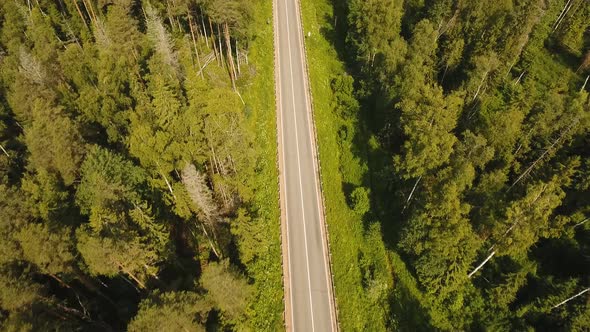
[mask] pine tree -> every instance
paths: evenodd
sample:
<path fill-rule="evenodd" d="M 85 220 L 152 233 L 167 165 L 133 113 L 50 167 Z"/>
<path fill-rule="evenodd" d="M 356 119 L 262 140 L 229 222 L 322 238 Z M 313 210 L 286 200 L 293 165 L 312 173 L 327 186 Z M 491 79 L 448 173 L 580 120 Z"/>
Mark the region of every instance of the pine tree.
<path fill-rule="evenodd" d="M 208 301 L 194 292 L 181 292 L 157 293 L 142 301 L 140 305 L 139 311 L 128 326 L 128 331 L 205 331 L 205 324 L 211 307 Z"/>

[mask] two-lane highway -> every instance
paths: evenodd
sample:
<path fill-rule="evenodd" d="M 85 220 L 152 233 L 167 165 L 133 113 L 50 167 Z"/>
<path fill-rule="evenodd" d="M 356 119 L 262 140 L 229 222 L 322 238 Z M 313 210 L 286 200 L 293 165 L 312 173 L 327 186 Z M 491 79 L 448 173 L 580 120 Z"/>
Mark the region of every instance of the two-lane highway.
<path fill-rule="evenodd" d="M 308 85 L 298 0 L 274 0 L 275 56 L 275 73 L 277 88 L 277 126 L 278 134 L 283 244 L 283 254 L 285 281 L 285 316 L 287 331 L 337 331 L 337 325 L 332 286 L 320 188 L 319 184 L 312 116 Z"/>

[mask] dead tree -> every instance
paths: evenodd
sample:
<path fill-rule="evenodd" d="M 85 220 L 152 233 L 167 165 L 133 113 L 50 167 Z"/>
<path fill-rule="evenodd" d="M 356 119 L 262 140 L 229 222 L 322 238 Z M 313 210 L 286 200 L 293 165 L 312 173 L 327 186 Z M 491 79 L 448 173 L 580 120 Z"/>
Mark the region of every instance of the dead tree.
<path fill-rule="evenodd" d="M 218 209 L 217 205 L 214 200 L 212 190 L 207 186 L 205 175 L 199 172 L 193 164 L 189 163 L 182 171 L 181 178 L 184 185 L 194 205 L 199 209 L 202 221 L 204 220 L 212 227 L 214 222 L 218 217 L 217 213 Z M 221 258 L 220 254 L 216 249 L 215 233 L 213 230 L 213 240 L 209 235 L 204 224 L 201 225 L 203 232 L 207 238 L 214 253 L 217 257 Z"/>

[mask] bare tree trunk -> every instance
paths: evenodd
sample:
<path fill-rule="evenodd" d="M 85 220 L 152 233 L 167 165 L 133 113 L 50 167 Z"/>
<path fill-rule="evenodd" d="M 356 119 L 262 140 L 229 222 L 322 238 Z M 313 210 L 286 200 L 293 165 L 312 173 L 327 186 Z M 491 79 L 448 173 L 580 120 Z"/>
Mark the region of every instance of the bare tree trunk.
<path fill-rule="evenodd" d="M 578 297 L 589 291 L 590 291 L 590 287 L 589 287 L 576 294 L 565 300 L 553 306 L 551 309 L 554 309 Z"/>
<path fill-rule="evenodd" d="M 227 23 L 228 22 L 224 23 L 224 33 L 226 45 L 227 59 L 229 63 L 229 67 L 230 77 L 232 85 L 233 90 L 236 91 L 236 83 L 235 85 L 236 77 L 236 71 L 232 53 L 231 41 L 229 31 L 229 27 Z"/>
<path fill-rule="evenodd" d="M 59 283 L 64 287 L 70 289 L 71 287 L 60 278 L 58 277 L 54 274 L 48 273 L 50 274 L 47 274 Z"/>
<path fill-rule="evenodd" d="M 519 83 L 526 72 L 526 70 L 522 72 L 514 83 L 513 85 L 515 85 Z"/>
<path fill-rule="evenodd" d="M 468 274 L 468 278 L 470 278 L 479 270 L 496 254 L 496 253 L 495 249 L 486 259 L 475 268 L 472 272 Z"/>
<path fill-rule="evenodd" d="M 141 289 L 146 289 L 146 285 L 137 278 L 136 276 L 126 269 L 124 267 L 122 264 L 118 263 L 118 265 L 121 270 L 122 271 L 130 277 L 139 285 Z"/>
<path fill-rule="evenodd" d="M 209 41 L 206 29 L 205 22 L 202 12 L 201 13 L 201 20 L 203 32 L 206 40 L 206 44 L 209 49 L 210 49 Z"/>
<path fill-rule="evenodd" d="M 88 27 L 87 22 L 86 22 L 84 17 L 79 6 L 77 2 L 77 0 L 72 0 L 79 15 L 82 21 L 86 27 L 87 29 Z"/>
<path fill-rule="evenodd" d="M 208 18 L 211 35 L 211 38 L 215 54 L 216 59 L 218 63 L 218 65 L 220 64 L 219 55 L 221 51 L 221 50 L 218 51 L 214 35 L 214 32 L 211 20 L 212 19 Z"/>
<path fill-rule="evenodd" d="M 420 181 L 422 177 L 421 175 L 416 181 L 410 194 L 407 199 L 403 209 L 402 212 L 406 209 L 416 189 L 418 184 Z"/>
<path fill-rule="evenodd" d="M 580 90 L 581 93 L 585 88 L 587 83 L 590 78 L 590 75 L 588 75 L 583 85 Z"/>
<path fill-rule="evenodd" d="M 167 186 L 170 192 L 175 200 L 177 199 L 174 193 L 170 183 L 167 178 L 162 172 L 158 170 L 160 174 L 163 178 L 164 179 Z"/>
<path fill-rule="evenodd" d="M 192 40 L 195 53 L 197 59 L 197 63 L 198 65 L 201 78 L 204 79 L 204 77 L 201 69 L 201 65 L 200 58 L 196 42 L 193 26 L 190 13 L 188 13 L 188 17 L 191 35 L 192 36 Z"/>
<path fill-rule="evenodd" d="M 86 275 L 76 266 L 75 268 L 74 266 L 74 272 L 77 278 L 77 280 L 89 290 L 97 294 L 108 302 L 114 306 L 116 306 L 112 299 L 107 296 L 102 292 L 100 290 L 94 283 L 94 280 L 90 278 Z"/>
<path fill-rule="evenodd" d="M 223 54 L 221 37 L 222 35 L 221 30 L 219 24 L 216 24 L 217 28 L 217 34 L 218 38 L 217 39 L 218 43 L 218 47 L 220 58 L 221 63 L 223 66 L 224 62 L 224 56 Z"/>
<path fill-rule="evenodd" d="M 553 30 L 554 32 L 563 21 L 567 15 L 569 11 L 570 11 L 574 4 L 573 2 L 567 9 L 561 18 L 556 24 Z M 580 4 L 584 3 L 585 0 L 581 0 L 578 4 L 578 5 L 574 11 L 575 12 L 578 8 Z"/>
<path fill-rule="evenodd" d="M 96 23 L 97 19 L 93 9 L 92 3 L 89 0 L 87 5 L 86 3 L 86 0 L 82 0 L 87 11 L 89 16 L 92 18 L 94 23 Z M 90 8 L 90 12 L 89 10 L 88 8 Z"/>
<path fill-rule="evenodd" d="M 213 242 L 213 241 L 206 230 L 206 229 L 203 223 L 200 223 L 200 224 L 205 235 L 210 245 L 212 250 L 217 258 L 221 259 L 222 257 L 217 251 Z"/>
<path fill-rule="evenodd" d="M 0 144 L 0 148 L 9 159 L 10 157 L 10 156 L 3 146 Z"/>
<path fill-rule="evenodd" d="M 565 5 L 557 19 L 555 23 L 554 22 L 554 27 L 553 32 L 556 29 L 562 17 L 565 14 L 566 10 L 570 4 L 572 0 L 568 0 L 568 1 Z"/>
<path fill-rule="evenodd" d="M 173 32 L 176 28 L 174 24 L 174 20 L 171 14 L 170 5 L 169 1 L 167 0 L 166 1 L 166 10 L 169 22 L 170 22 L 170 26 L 171 26 L 173 30 Z"/>
<path fill-rule="evenodd" d="M 238 75 L 241 75 L 240 64 L 239 52 L 239 48 L 237 40 L 236 40 L 235 44 L 236 52 L 236 57 L 237 69 Z"/>
<path fill-rule="evenodd" d="M 212 165 L 212 169 L 213 173 L 217 172 L 218 174 L 222 174 L 221 169 L 217 160 L 214 148 L 212 148 L 214 147 L 210 144 L 209 143 L 212 156 L 212 160 L 213 164 Z"/>
<path fill-rule="evenodd" d="M 513 187 L 532 171 L 532 170 L 536 165 L 539 162 L 550 152 L 552 151 L 556 144 L 560 142 L 571 129 L 579 122 L 579 118 L 576 118 L 561 134 L 535 161 L 515 180 L 508 190 L 509 190 Z"/>
<path fill-rule="evenodd" d="M 488 72 L 486 72 L 483 77 L 477 89 L 476 93 L 473 98 L 472 101 L 475 101 L 480 92 L 480 90 L 484 83 L 486 78 L 487 78 Z"/>
<path fill-rule="evenodd" d="M 125 281 L 132 287 L 136 290 L 137 293 L 139 293 L 141 292 L 139 288 L 130 280 L 129 279 L 126 275 L 122 274 L 119 276 Z"/>
<path fill-rule="evenodd" d="M 575 228 L 582 225 L 588 221 L 589 219 L 590 221 L 590 218 L 587 218 L 582 221 L 573 226 L 573 228 Z"/>
<path fill-rule="evenodd" d="M 446 74 L 448 70 L 449 65 L 447 64 L 445 67 L 445 69 L 442 76 L 441 80 L 441 84 L 443 83 L 446 76 Z"/>

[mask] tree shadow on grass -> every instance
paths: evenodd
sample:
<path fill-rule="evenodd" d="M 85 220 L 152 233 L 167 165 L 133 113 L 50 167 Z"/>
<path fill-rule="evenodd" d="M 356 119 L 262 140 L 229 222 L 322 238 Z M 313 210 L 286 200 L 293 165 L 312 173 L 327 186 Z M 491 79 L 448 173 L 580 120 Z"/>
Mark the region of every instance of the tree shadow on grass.
<path fill-rule="evenodd" d="M 351 159 L 351 169 L 340 170 L 343 176 L 342 190 L 350 207 L 350 195 L 358 185 L 353 179 L 358 179 L 359 173 L 355 173 L 356 161 L 362 165 L 361 185 L 370 189 L 370 211 L 362 217 L 365 234 L 377 221 L 381 229 L 382 239 L 387 249 L 395 251 L 402 227 L 400 220 L 402 219 L 403 199 L 396 194 L 400 185 L 395 176 L 392 155 L 399 148 L 396 143 L 400 138 L 386 125 L 398 123 L 397 113 L 393 111 L 393 101 L 386 98 L 373 96 L 360 101 L 360 109 L 354 116 L 358 121 L 352 121 L 353 130 L 346 130 L 344 137 L 339 132 L 340 140 L 351 144 L 340 147 L 343 153 L 352 153 L 352 159 L 347 156 L 340 160 L 341 168 L 347 167 L 346 162 Z M 420 294 L 413 276 L 401 258 L 391 263 L 393 270 L 394 288 L 389 295 L 388 301 L 392 316 L 390 317 L 392 325 L 396 329 L 416 331 L 432 331 L 428 309 L 423 306 L 419 298 Z M 335 49 L 339 60 L 345 63 L 347 71 L 355 75 L 354 55 L 345 44 L 346 28 L 346 3 L 333 0 L 334 16 L 326 15 L 320 33 Z M 359 89 L 357 81 L 355 95 Z M 353 138 L 348 137 L 352 131 Z"/>

